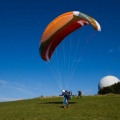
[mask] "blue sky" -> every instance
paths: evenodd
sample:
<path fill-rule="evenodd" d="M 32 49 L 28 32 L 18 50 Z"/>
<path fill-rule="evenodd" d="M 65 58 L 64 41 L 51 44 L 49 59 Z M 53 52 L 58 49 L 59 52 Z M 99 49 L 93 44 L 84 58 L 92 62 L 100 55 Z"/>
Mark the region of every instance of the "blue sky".
<path fill-rule="evenodd" d="M 43 95 L 45 96 L 58 95 L 60 94 L 60 89 L 67 89 L 73 91 L 73 94 L 77 94 L 77 90 L 82 90 L 83 94 L 87 95 L 96 94 L 98 90 L 98 83 L 103 76 L 109 75 L 113 75 L 120 78 L 120 39 L 119 35 L 120 21 L 119 23 L 120 15 L 120 4 L 119 0 L 81 0 L 29 0 L 10 0 L 1 0 L 0 3 L 0 101 L 5 101 L 37 97 Z M 89 25 L 75 31 L 64 39 L 64 40 L 58 47 L 54 53 L 52 57 L 50 62 L 46 62 L 41 59 L 39 55 L 39 44 L 41 35 L 43 31 L 50 21 L 59 15 L 63 13 L 69 11 L 80 11 L 96 19 L 100 24 L 102 29 L 101 33 L 96 31 Z"/>

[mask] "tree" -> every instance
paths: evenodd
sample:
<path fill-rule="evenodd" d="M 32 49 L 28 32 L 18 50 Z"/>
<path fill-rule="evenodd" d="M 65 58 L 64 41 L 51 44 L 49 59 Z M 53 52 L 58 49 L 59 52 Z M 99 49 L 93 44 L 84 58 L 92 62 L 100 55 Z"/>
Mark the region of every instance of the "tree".
<path fill-rule="evenodd" d="M 110 86 L 106 87 L 104 87 L 104 88 L 99 90 L 98 93 L 99 94 L 107 94 L 111 93 L 116 94 L 120 94 L 120 82 L 116 83 Z"/>

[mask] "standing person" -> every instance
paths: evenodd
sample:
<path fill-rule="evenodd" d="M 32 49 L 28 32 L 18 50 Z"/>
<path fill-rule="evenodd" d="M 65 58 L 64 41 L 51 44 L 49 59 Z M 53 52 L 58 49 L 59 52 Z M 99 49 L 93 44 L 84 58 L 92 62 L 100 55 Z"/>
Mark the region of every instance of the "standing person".
<path fill-rule="evenodd" d="M 78 98 L 82 96 L 82 92 L 80 91 L 78 91 Z"/>
<path fill-rule="evenodd" d="M 68 104 L 68 94 L 67 90 L 65 91 L 66 90 L 62 90 L 62 95 L 60 96 L 63 96 L 63 106 L 64 108 L 69 107 L 71 106 Z"/>

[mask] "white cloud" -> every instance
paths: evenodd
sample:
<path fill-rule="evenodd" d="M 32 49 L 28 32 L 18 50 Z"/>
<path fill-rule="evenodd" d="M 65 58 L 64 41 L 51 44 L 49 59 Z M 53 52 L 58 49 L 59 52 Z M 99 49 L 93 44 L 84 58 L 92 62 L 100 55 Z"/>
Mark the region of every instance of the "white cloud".
<path fill-rule="evenodd" d="M 110 50 L 106 53 L 116 53 L 120 52 L 120 46 L 116 48 L 114 48 L 108 49 Z"/>
<path fill-rule="evenodd" d="M 0 96 L 0 101 L 12 101 L 23 100 L 23 98 L 15 98 L 17 99 L 13 98 L 1 97 Z"/>
<path fill-rule="evenodd" d="M 26 99 L 38 97 L 42 95 L 44 96 L 56 94 L 57 96 L 58 92 L 59 91 L 57 91 L 50 87 L 49 87 L 45 84 L 46 85 L 39 83 L 37 83 L 31 86 L 27 85 L 20 84 L 15 82 L 11 82 L 3 80 L 0 80 L 0 101 L 13 101 L 15 100 Z M 53 92 L 54 91 L 54 94 Z"/>
<path fill-rule="evenodd" d="M 34 88 L 32 88 L 28 86 L 17 83 L 5 81 L 6 80 L 0 80 L 0 90 L 1 90 L 0 94 L 7 95 L 5 96 L 10 96 L 10 95 L 15 97 L 16 95 L 18 98 L 19 94 L 21 96 L 36 96 L 36 93 L 34 92 Z M 9 98 L 5 97 L 6 99 L 12 100 L 11 99 L 13 98 Z M 2 98 L 1 99 L 5 98 L 4 97 Z"/>
<path fill-rule="evenodd" d="M 4 87 L 7 83 L 6 81 L 2 80 L 0 80 L 0 87 Z"/>
<path fill-rule="evenodd" d="M 93 91 L 95 90 L 91 89 L 86 89 L 88 90 L 84 90 L 82 91 L 83 95 L 90 95 L 94 94 Z"/>

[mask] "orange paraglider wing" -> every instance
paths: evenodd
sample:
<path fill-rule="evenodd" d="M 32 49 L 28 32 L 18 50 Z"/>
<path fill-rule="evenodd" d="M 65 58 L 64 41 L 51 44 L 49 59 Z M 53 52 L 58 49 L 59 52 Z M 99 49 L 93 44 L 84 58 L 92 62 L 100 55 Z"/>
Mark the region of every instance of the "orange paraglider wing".
<path fill-rule="evenodd" d="M 51 56 L 55 49 L 62 40 L 69 34 L 75 30 L 85 25 L 90 24 L 91 24 L 94 29 L 99 31 L 101 30 L 100 26 L 98 22 L 92 18 L 78 11 L 74 11 L 72 12 L 68 12 L 61 15 L 56 18 L 51 22 L 48 25 L 45 29 L 43 33 L 40 41 L 39 52 L 43 60 L 48 61 L 51 57 Z"/>

